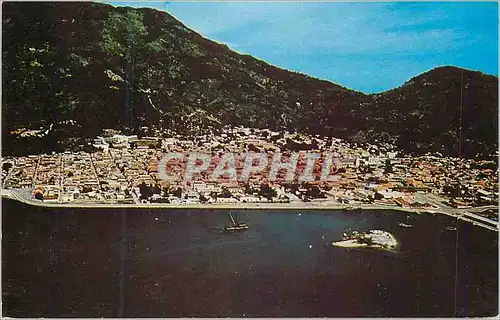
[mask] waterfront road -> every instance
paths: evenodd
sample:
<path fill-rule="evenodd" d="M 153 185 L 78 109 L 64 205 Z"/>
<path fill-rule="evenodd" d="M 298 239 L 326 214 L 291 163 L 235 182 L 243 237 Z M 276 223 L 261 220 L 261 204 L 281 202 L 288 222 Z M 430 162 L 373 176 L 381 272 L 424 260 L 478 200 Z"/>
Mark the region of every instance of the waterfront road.
<path fill-rule="evenodd" d="M 139 199 L 134 199 L 136 203 L 127 204 L 111 203 L 68 203 L 46 202 L 30 199 L 30 194 L 29 189 L 1 189 L 1 196 L 31 205 L 50 207 L 71 207 L 94 208 L 128 208 L 175 209 L 273 209 L 312 210 L 316 209 L 325 210 L 340 210 L 351 209 L 374 210 L 394 210 L 419 213 L 426 212 L 434 214 L 437 213 L 448 215 L 461 220 L 470 222 L 487 229 L 499 232 L 498 231 L 499 222 L 477 214 L 476 213 L 491 209 L 498 209 L 498 206 L 488 206 L 465 208 L 455 208 L 445 205 L 438 196 L 426 194 L 418 194 L 419 197 L 434 205 L 434 207 L 429 209 L 400 207 L 391 205 L 375 204 L 362 204 L 349 205 L 328 201 L 313 202 L 267 203 L 242 203 L 220 204 L 180 204 L 176 205 L 170 204 L 143 204 L 137 203 Z"/>
<path fill-rule="evenodd" d="M 486 218 L 486 217 L 475 214 L 471 212 L 466 211 L 461 213 L 462 216 L 465 216 L 470 218 L 479 220 L 488 224 L 490 224 L 498 228 L 498 221 Z"/>

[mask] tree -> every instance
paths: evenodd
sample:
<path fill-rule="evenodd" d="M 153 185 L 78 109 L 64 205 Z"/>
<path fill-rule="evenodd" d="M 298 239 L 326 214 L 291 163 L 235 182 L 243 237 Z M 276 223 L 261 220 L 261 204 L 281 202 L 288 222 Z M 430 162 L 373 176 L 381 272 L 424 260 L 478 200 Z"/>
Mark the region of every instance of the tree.
<path fill-rule="evenodd" d="M 210 197 L 214 199 L 217 199 L 219 195 L 217 192 L 213 191 L 211 192 L 210 193 Z"/>
<path fill-rule="evenodd" d="M 178 198 L 181 198 L 182 196 L 183 191 L 181 187 L 178 187 L 173 194 L 175 196 Z"/>
<path fill-rule="evenodd" d="M 326 198 L 326 197 L 322 191 L 320 190 L 318 186 L 311 185 L 310 185 L 303 186 L 307 188 L 306 195 L 307 196 L 313 198 Z"/>
<path fill-rule="evenodd" d="M 12 167 L 13 166 L 12 163 L 7 162 L 3 164 L 2 169 L 3 170 L 8 172 Z"/>
<path fill-rule="evenodd" d="M 205 203 L 208 201 L 208 197 L 207 199 L 204 194 L 200 194 L 200 198 L 199 196 L 200 202 Z"/>
<path fill-rule="evenodd" d="M 260 190 L 259 195 L 268 199 L 268 200 L 272 200 L 272 198 L 277 196 L 277 191 L 268 185 L 269 184 L 262 183 L 260 187 Z"/>
<path fill-rule="evenodd" d="M 4 7 L 3 36 L 9 43 L 8 50 L 2 50 L 2 77 L 4 85 L 2 93 L 3 135 L 14 129 L 25 128 L 40 128 L 49 129 L 47 134 L 52 135 L 60 121 L 71 119 L 74 111 L 80 103 L 77 93 L 74 89 L 74 65 L 71 52 L 77 52 L 79 37 L 75 37 L 71 41 L 67 41 L 67 36 L 71 30 L 71 24 L 57 19 L 55 4 L 31 4 L 23 6 L 22 14 L 18 11 L 20 7 L 13 4 Z M 46 141 L 49 146 L 46 151 L 54 150 L 54 141 Z M 6 140 L 7 147 L 18 138 Z M 53 20 L 47 19 L 48 16 L 54 17 Z M 11 146 L 18 149 L 16 143 Z"/>
<path fill-rule="evenodd" d="M 139 185 L 140 195 L 141 193 L 140 199 L 147 199 L 152 196 L 153 192 L 152 194 L 151 186 L 150 188 L 145 182 L 143 182 Z"/>
<path fill-rule="evenodd" d="M 227 187 L 223 186 L 222 189 L 222 191 L 220 195 L 221 198 L 231 198 L 233 196 L 229 189 Z"/>
<path fill-rule="evenodd" d="M 44 199 L 44 197 L 42 193 L 38 192 L 36 192 L 34 197 L 36 198 L 34 199 L 41 200 L 43 201 Z"/>
<path fill-rule="evenodd" d="M 155 184 L 151 189 L 151 190 L 153 194 L 157 194 L 160 195 L 162 190 L 161 189 L 158 185 Z"/>
<path fill-rule="evenodd" d="M 384 171 L 384 174 L 391 173 L 393 173 L 394 172 L 390 159 L 386 159 Z"/>
<path fill-rule="evenodd" d="M 168 197 L 169 193 L 169 186 L 164 186 L 162 189 L 161 196 L 164 197 Z"/>
<path fill-rule="evenodd" d="M 112 81 L 121 82 L 122 88 L 124 88 L 124 104 L 125 120 L 132 129 L 134 125 L 133 120 L 135 81 L 135 66 L 136 60 L 146 44 L 145 36 L 148 34 L 143 22 L 143 16 L 140 11 L 127 9 L 125 12 L 112 11 L 104 23 L 100 44 L 101 49 L 107 54 L 107 58 L 111 65 L 116 61 L 118 66 L 122 66 L 120 70 L 115 70 L 118 74 L 113 73 L 110 69 L 108 72 L 108 76 Z"/>
<path fill-rule="evenodd" d="M 47 128 L 52 123 L 65 119 L 73 109 L 77 100 L 67 89 L 71 75 L 66 61 L 58 55 L 57 49 L 50 42 L 45 42 L 36 47 L 26 45 L 19 47 L 16 51 L 12 50 L 10 55 L 6 53 L 3 54 L 4 83 L 10 84 L 4 88 L 3 103 L 7 126 L 15 128 L 26 122 L 29 127 L 37 128 L 41 126 Z"/>

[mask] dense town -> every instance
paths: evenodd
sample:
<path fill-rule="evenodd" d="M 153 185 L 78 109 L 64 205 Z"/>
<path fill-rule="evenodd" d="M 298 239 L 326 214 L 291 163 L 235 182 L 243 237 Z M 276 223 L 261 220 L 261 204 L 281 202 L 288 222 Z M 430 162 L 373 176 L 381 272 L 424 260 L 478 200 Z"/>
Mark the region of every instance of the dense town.
<path fill-rule="evenodd" d="M 320 202 L 354 206 L 365 203 L 391 205 L 396 207 L 427 208 L 434 206 L 430 199 L 454 208 L 465 208 L 498 204 L 497 164 L 491 161 L 444 157 L 439 154 L 411 157 L 400 154 L 393 145 L 383 143 L 376 145 L 360 145 L 335 138 L 239 127 L 226 127 L 221 134 L 208 134 L 196 137 L 175 136 L 170 138 L 125 136 L 114 130 L 108 130 L 94 140 L 95 152 L 69 152 L 2 159 L 2 188 L 13 189 L 31 199 L 46 202 L 83 204 L 87 203 L 130 204 L 142 204 L 165 203 L 179 205 L 185 204 L 240 203 L 287 203 Z M 286 172 L 281 170 L 276 181 L 269 181 L 269 168 L 250 176 L 248 181 L 235 181 L 220 179 L 211 179 L 209 174 L 216 164 L 190 180 L 165 181 L 158 176 L 158 164 L 165 153 L 205 152 L 215 157 L 223 153 L 241 154 L 249 151 L 267 154 L 270 160 L 277 151 L 283 155 L 283 162 L 293 152 L 312 152 L 320 154 L 313 172 L 316 178 L 312 181 L 299 181 L 298 176 L 306 165 L 303 158 L 299 158 L 294 182 L 283 179 Z M 319 178 L 320 163 L 328 153 L 335 155 L 328 182 Z M 179 177 L 183 177 L 186 158 L 169 160 L 168 170 Z M 235 164 L 237 173 L 241 174 L 243 162 L 237 155 Z"/>

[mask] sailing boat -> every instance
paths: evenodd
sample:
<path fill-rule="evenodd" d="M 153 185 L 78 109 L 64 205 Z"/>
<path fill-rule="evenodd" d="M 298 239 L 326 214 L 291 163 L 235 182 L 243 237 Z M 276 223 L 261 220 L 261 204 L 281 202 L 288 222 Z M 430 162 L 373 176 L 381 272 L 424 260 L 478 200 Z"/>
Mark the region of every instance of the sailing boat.
<path fill-rule="evenodd" d="M 248 225 L 245 223 L 237 223 L 233 217 L 231 213 L 229 213 L 232 223 L 233 224 L 229 226 L 225 226 L 224 229 L 225 231 L 230 232 L 241 231 L 246 230 L 248 229 Z M 237 218 L 237 213 L 236 216 Z"/>
<path fill-rule="evenodd" d="M 449 231 L 457 231 L 457 227 L 453 226 L 446 226 L 445 229 Z"/>

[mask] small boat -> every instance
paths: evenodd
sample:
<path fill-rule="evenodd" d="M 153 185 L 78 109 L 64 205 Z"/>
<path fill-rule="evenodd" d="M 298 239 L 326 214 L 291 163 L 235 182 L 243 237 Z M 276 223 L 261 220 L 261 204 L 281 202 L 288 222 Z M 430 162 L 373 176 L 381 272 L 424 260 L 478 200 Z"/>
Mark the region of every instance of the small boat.
<path fill-rule="evenodd" d="M 445 229 L 451 231 L 457 231 L 457 228 L 454 226 L 446 226 Z"/>
<path fill-rule="evenodd" d="M 412 228 L 413 226 L 414 225 L 407 224 L 400 222 L 397 224 L 401 227 L 408 228 Z"/>
<path fill-rule="evenodd" d="M 237 223 L 233 217 L 231 213 L 229 213 L 232 223 L 232 225 L 223 227 L 225 228 L 223 229 L 228 232 L 243 231 L 248 229 L 248 225 L 245 223 Z"/>

